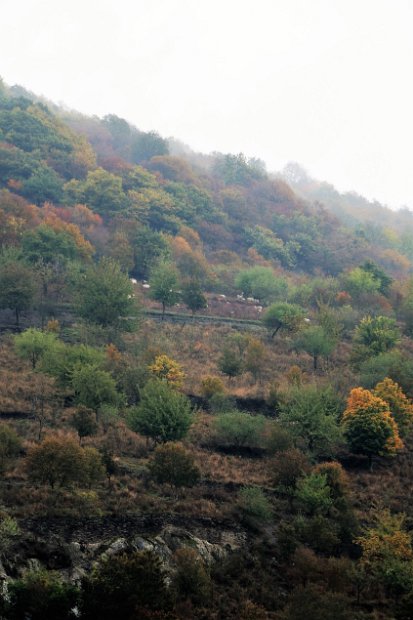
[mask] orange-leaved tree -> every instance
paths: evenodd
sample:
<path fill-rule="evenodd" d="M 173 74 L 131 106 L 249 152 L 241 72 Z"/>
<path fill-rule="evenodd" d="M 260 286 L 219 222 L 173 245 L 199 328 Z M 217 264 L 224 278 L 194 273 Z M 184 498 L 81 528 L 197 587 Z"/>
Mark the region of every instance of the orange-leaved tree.
<path fill-rule="evenodd" d="M 404 447 L 399 435 L 397 423 L 392 416 L 387 402 L 365 389 L 359 387 L 351 390 L 347 403 L 347 407 L 343 415 L 342 422 L 344 434 L 353 453 L 365 454 L 368 458 L 371 468 L 373 456 L 393 456 Z"/>

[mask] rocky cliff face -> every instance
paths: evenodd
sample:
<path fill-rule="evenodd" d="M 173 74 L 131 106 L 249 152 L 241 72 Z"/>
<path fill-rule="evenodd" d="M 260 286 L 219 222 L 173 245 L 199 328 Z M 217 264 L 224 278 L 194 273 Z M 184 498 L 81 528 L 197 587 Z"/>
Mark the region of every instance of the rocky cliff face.
<path fill-rule="evenodd" d="M 192 548 L 208 566 L 223 559 L 229 554 L 241 548 L 248 541 L 245 532 L 204 526 L 198 526 L 190 530 L 179 525 L 167 524 L 144 531 L 143 523 L 123 521 L 113 525 L 103 536 L 106 525 L 95 523 L 96 528 L 93 532 L 93 525 L 85 523 L 86 528 L 74 527 L 74 523 L 66 523 L 67 531 L 58 531 L 58 524 L 53 522 L 32 525 L 31 529 L 26 531 L 24 536 L 0 566 L 0 578 L 5 579 L 17 576 L 27 569 L 41 567 L 59 571 L 66 579 L 75 582 L 80 580 L 99 561 L 124 552 L 150 550 L 157 554 L 162 560 L 167 570 L 173 570 L 173 554 L 180 548 Z"/>

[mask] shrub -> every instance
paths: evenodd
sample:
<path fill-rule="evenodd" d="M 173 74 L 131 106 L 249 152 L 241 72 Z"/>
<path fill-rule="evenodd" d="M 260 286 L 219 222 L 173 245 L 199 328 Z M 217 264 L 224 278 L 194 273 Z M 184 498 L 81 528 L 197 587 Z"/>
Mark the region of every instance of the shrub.
<path fill-rule="evenodd" d="M 294 448 L 278 453 L 272 464 L 273 481 L 280 489 L 289 493 L 295 489 L 298 480 L 306 474 L 310 468 L 309 460 L 301 451 L 295 448 Z"/>
<path fill-rule="evenodd" d="M 6 617 L 12 620 L 20 620 L 27 617 L 33 620 L 67 620 L 74 618 L 73 609 L 79 601 L 79 590 L 75 585 L 63 581 L 57 573 L 41 569 L 27 572 L 22 578 L 9 582 L 8 587 L 8 600 L 6 604 Z"/>
<path fill-rule="evenodd" d="M 176 570 L 172 578 L 172 587 L 178 600 L 185 600 L 189 599 L 194 605 L 205 605 L 210 598 L 212 591 L 212 585 L 210 576 L 198 554 L 193 549 L 187 548 L 181 548 L 176 551 L 173 558 L 176 568 Z"/>
<path fill-rule="evenodd" d="M 84 437 L 90 436 L 96 434 L 98 427 L 96 419 L 96 414 L 94 411 L 83 406 L 80 406 L 75 413 L 74 413 L 70 422 L 73 427 L 77 432 L 79 437 L 80 443 Z"/>
<path fill-rule="evenodd" d="M 13 428 L 6 424 L 2 423 L 0 426 L 0 470 L 3 474 L 7 467 L 8 463 L 19 454 L 21 447 L 21 440 Z"/>
<path fill-rule="evenodd" d="M 217 394 L 221 394 L 225 391 L 224 385 L 222 381 L 219 377 L 213 376 L 206 376 L 201 381 L 201 391 L 203 396 L 208 399 Z"/>
<path fill-rule="evenodd" d="M 262 447 L 266 420 L 264 416 L 260 415 L 254 416 L 244 412 L 238 411 L 234 411 L 221 414 L 214 420 L 215 433 L 215 440 L 220 445 L 225 445 L 239 448 L 241 447 L 256 448 Z"/>
<path fill-rule="evenodd" d="M 185 450 L 182 445 L 175 443 L 167 443 L 157 447 L 149 467 L 152 477 L 159 483 L 165 483 L 177 487 L 185 486 L 190 487 L 197 483 L 200 477 L 200 473 L 199 469 L 195 464 L 192 454 Z"/>
<path fill-rule="evenodd" d="M 273 513 L 271 505 L 264 493 L 259 487 L 244 487 L 239 493 L 238 500 L 238 504 L 243 515 L 249 520 L 261 522 L 265 523 L 270 521 Z"/>
<path fill-rule="evenodd" d="M 91 448 L 82 449 L 71 437 L 47 437 L 42 443 L 31 448 L 26 459 L 26 470 L 30 480 L 36 483 L 49 484 L 53 489 L 55 485 L 66 486 L 77 483 L 85 483 L 90 486 L 93 482 L 101 477 L 104 472 L 100 455 L 95 449 Z"/>
<path fill-rule="evenodd" d="M 139 405 L 130 409 L 128 419 L 129 427 L 134 431 L 150 437 L 157 442 L 164 442 L 182 439 L 187 434 L 192 422 L 192 411 L 189 399 L 184 395 L 177 392 L 166 383 L 159 380 L 151 380 L 146 384 L 141 393 L 141 399 Z"/>
<path fill-rule="evenodd" d="M 134 553 L 108 557 L 85 578 L 82 583 L 83 594 L 81 606 L 81 617 L 87 620 L 112 620 L 116 618 L 131 618 L 141 609 L 162 609 L 167 603 L 167 591 L 164 572 L 161 561 L 158 556 L 148 551 Z"/>

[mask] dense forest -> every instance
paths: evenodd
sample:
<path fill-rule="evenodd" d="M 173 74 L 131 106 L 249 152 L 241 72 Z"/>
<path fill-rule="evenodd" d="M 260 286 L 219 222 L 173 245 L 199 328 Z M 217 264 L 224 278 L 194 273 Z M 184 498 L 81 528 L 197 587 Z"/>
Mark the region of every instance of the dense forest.
<path fill-rule="evenodd" d="M 0 84 L 0 543 L 0 617 L 6 620 L 88 619 L 227 620 L 393 620 L 413 618 L 413 501 L 410 493 L 413 471 L 413 217 L 407 207 L 397 212 L 312 178 L 293 162 L 281 172 L 269 173 L 262 161 L 239 154 L 198 154 L 176 139 L 142 131 L 117 116 L 89 117 L 57 106 L 19 87 Z"/>

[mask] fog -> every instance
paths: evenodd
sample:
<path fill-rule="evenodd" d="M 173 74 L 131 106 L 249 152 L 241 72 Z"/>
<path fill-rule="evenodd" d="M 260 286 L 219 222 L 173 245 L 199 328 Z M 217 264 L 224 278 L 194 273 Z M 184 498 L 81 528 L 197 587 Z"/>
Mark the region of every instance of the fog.
<path fill-rule="evenodd" d="M 396 208 L 404 204 L 413 208 L 413 176 L 411 172 L 413 89 L 411 82 L 413 3 L 408 0 L 271 0 L 114 0 L 1 0 L 0 74 L 9 85 L 16 84 L 87 114 L 117 114 L 144 130 L 155 129 L 165 136 L 174 136 L 199 151 L 241 152 L 264 160 L 269 170 L 280 170 L 290 159 L 302 163 L 312 176 L 334 183 L 340 190 L 352 190 Z"/>

